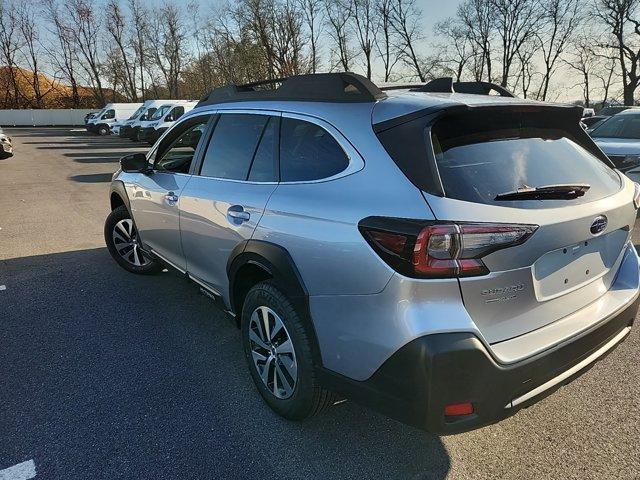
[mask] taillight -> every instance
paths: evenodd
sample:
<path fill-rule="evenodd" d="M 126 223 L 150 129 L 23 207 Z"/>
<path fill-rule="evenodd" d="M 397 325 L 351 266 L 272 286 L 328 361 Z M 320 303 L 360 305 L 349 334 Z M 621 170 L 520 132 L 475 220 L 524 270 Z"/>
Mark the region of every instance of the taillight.
<path fill-rule="evenodd" d="M 444 278 L 478 276 L 490 273 L 481 258 L 497 250 L 521 244 L 527 240 L 538 227 L 534 225 L 508 224 L 460 223 L 425 222 L 411 220 L 380 217 L 370 217 L 360 222 L 359 228 L 365 238 L 382 259 L 398 272 L 406 276 L 421 278 Z"/>

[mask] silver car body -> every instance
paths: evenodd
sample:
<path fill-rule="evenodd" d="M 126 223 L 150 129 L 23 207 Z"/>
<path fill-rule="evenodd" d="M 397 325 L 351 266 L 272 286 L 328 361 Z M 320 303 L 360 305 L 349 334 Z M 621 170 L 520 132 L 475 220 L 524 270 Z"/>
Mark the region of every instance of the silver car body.
<path fill-rule="evenodd" d="M 516 208 L 479 204 L 432 195 L 413 187 L 377 139 L 371 125 L 425 108 L 443 108 L 451 105 L 522 104 L 520 99 L 490 99 L 476 95 L 402 93 L 374 103 L 344 105 L 340 103 L 253 101 L 199 107 L 184 115 L 158 142 L 179 125 L 195 116 L 225 113 L 250 113 L 299 118 L 320 125 L 335 138 L 349 158 L 349 167 L 334 177 L 316 181 L 284 183 L 247 182 L 204 177 L 198 175 L 155 172 L 148 174 L 117 172 L 113 179 L 124 183 L 135 221 L 144 244 L 160 257 L 221 297 L 228 309 L 232 310 L 226 266 L 233 248 L 246 239 L 263 240 L 283 247 L 289 252 L 308 290 L 310 311 L 325 368 L 355 380 L 367 380 L 394 352 L 418 337 L 441 332 L 471 332 L 479 338 L 499 364 L 518 362 L 563 342 L 600 323 L 635 301 L 639 290 L 638 257 L 629 237 L 635 220 L 634 183 L 619 172 L 619 191 L 593 202 L 555 208 Z M 540 226 L 527 243 L 492 253 L 483 259 L 492 273 L 479 277 L 426 280 L 408 278 L 396 272 L 377 256 L 358 230 L 358 221 L 371 216 L 478 222 L 528 223 Z M 605 232 L 597 237 L 588 234 L 591 223 L 602 214 L 609 220 Z M 238 224 L 227 213 L 238 205 L 249 213 L 249 221 Z M 155 147 L 147 156 L 152 163 Z"/>

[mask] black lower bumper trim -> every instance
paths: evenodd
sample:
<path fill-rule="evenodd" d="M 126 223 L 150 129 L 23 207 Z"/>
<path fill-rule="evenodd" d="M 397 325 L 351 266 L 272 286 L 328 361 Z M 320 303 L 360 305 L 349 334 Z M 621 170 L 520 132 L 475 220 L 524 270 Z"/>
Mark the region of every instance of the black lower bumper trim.
<path fill-rule="evenodd" d="M 494 423 L 543 398 L 588 370 L 591 364 L 564 381 L 514 408 L 506 408 L 511 401 L 548 382 L 580 362 L 599 349 L 625 328 L 633 324 L 638 308 L 638 299 L 608 320 L 577 336 L 546 351 L 515 364 L 503 365 L 496 362 L 479 339 L 471 333 L 448 333 L 429 335 L 414 340 L 403 347 L 391 357 L 365 382 L 356 381 L 322 368 L 319 379 L 326 387 L 405 423 L 439 434 L 459 433 Z M 473 402 L 474 414 L 453 418 L 443 416 L 445 405 Z"/>

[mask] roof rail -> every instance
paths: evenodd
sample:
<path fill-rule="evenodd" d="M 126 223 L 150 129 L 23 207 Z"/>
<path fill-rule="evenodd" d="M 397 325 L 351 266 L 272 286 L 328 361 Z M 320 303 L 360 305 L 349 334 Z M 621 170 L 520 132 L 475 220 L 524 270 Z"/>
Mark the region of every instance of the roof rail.
<path fill-rule="evenodd" d="M 433 80 L 421 87 L 412 89 L 412 91 L 427 92 L 462 93 L 481 95 L 490 95 L 492 91 L 496 92 L 499 96 L 508 97 L 516 97 L 513 93 L 501 86 L 490 82 L 479 81 L 465 82 L 454 82 L 451 77 L 442 77 Z"/>
<path fill-rule="evenodd" d="M 499 96 L 508 97 L 516 97 L 513 93 L 501 86 L 493 83 L 480 81 L 468 82 L 454 82 L 451 77 L 444 77 L 435 79 L 425 84 L 391 84 L 380 87 L 381 91 L 400 90 L 408 90 L 417 92 L 446 93 L 462 93 L 482 95 L 489 95 L 492 91 L 496 92 Z"/>
<path fill-rule="evenodd" d="M 353 103 L 373 102 L 387 96 L 378 87 L 365 77 L 351 72 L 342 72 L 340 73 L 328 73 L 301 75 L 250 83 L 242 85 L 230 85 L 214 89 L 203 97 L 197 106 L 238 101 L 253 100 L 321 101 L 326 102 Z"/>

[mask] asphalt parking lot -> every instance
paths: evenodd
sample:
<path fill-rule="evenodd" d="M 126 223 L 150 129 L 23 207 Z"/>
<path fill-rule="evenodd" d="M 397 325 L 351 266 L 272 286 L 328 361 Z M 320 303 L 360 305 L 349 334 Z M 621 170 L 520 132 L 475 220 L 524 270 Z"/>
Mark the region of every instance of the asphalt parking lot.
<path fill-rule="evenodd" d="M 112 261 L 104 245 L 102 229 L 108 210 L 108 184 L 120 156 L 145 149 L 118 138 L 92 136 L 79 129 L 4 129 L 14 139 L 15 157 L 0 161 L 0 427 L 0 480 L 31 477 L 3 477 L 3 470 L 32 460 L 37 479 L 460 479 L 527 479 L 531 478 L 582 479 L 640 478 L 640 335 L 638 326 L 621 346 L 577 380 L 537 404 L 496 425 L 465 434 L 440 438 L 408 427 L 349 402 L 338 404 L 324 414 L 304 423 L 292 423 L 275 416 L 260 399 L 247 372 L 241 352 L 239 332 L 194 284 L 169 271 L 153 277 L 128 274 Z"/>

